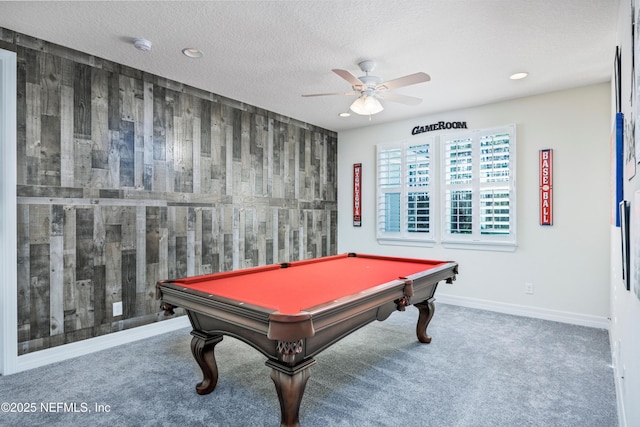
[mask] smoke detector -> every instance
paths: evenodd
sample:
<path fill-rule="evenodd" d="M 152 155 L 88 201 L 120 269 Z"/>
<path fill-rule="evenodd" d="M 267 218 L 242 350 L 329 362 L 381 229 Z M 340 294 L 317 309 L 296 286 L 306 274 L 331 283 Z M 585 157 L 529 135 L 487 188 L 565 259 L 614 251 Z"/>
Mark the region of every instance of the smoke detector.
<path fill-rule="evenodd" d="M 138 50 L 143 51 L 150 51 L 152 46 L 152 44 L 149 40 L 141 38 L 137 38 L 133 40 L 133 44 Z"/>

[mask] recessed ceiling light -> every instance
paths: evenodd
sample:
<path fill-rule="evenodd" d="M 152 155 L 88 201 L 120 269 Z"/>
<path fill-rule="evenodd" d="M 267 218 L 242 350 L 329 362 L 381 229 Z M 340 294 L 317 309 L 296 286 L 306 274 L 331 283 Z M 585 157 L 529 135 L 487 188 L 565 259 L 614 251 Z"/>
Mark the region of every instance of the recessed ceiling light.
<path fill-rule="evenodd" d="M 351 114 L 348 112 L 343 112 L 338 115 L 341 117 L 350 117 Z"/>
<path fill-rule="evenodd" d="M 203 53 L 199 50 L 195 48 L 183 48 L 182 53 L 186 56 L 192 58 L 199 58 L 203 56 Z"/>
<path fill-rule="evenodd" d="M 528 76 L 528 73 L 526 72 L 517 72 L 519 73 L 515 73 L 510 76 L 510 79 L 514 80 L 518 80 L 523 79 Z"/>

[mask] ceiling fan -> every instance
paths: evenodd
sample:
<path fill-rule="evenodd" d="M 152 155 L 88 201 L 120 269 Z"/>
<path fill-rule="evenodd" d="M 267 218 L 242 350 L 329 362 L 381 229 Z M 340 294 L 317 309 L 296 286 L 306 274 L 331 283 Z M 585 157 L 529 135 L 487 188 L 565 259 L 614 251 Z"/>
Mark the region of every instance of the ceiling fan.
<path fill-rule="evenodd" d="M 383 82 L 382 78 L 368 74 L 376 68 L 376 62 L 371 60 L 365 60 L 358 64 L 360 68 L 366 75 L 357 77 L 347 70 L 337 69 L 331 70 L 344 79 L 352 85 L 352 91 L 348 92 L 309 94 L 301 95 L 305 97 L 341 95 L 358 95 L 358 98 L 351 104 L 350 109 L 354 112 L 361 115 L 371 115 L 376 114 L 382 111 L 383 107 L 379 100 L 385 100 L 410 105 L 418 105 L 422 100 L 418 98 L 410 96 L 392 93 L 390 91 L 398 88 L 429 81 L 430 77 L 427 73 L 419 72 L 395 79 Z"/>

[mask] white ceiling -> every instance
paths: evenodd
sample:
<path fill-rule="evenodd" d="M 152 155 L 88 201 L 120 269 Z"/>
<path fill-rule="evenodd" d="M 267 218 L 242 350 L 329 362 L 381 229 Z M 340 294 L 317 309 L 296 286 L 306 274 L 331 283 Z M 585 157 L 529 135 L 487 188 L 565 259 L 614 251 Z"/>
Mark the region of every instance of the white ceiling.
<path fill-rule="evenodd" d="M 617 35 L 618 0 L 415 0 L 257 1 L 106 1 L 0 2 L 0 26 L 165 77 L 331 130 L 338 131 L 415 117 L 513 98 L 610 80 Z M 421 71 L 431 75 L 431 82 L 397 89 L 397 93 L 423 98 L 423 102 L 415 107 L 384 101 L 385 110 L 370 119 L 364 116 L 339 117 L 356 97 L 344 96 L 304 98 L 301 94 L 350 91 L 350 85 L 330 70 L 334 68 L 346 69 L 358 76 L 362 75 L 357 64 L 364 59 L 374 59 L 378 65 L 373 74 L 388 80 Z M 138 52 L 130 42 L 137 37 L 149 39 L 154 45 L 150 52 Z M 186 58 L 180 51 L 186 47 L 195 47 L 205 52 L 201 59 Z M 510 80 L 508 75 L 519 71 L 529 71 L 529 77 L 519 81 Z"/>

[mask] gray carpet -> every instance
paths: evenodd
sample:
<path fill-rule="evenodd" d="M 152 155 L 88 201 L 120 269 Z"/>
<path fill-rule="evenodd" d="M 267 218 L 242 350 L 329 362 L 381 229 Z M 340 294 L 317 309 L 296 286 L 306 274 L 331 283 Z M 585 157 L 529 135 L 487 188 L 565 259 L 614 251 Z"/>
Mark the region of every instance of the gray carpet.
<path fill-rule="evenodd" d="M 414 334 L 417 311 L 412 307 L 404 313 L 395 313 L 386 321 L 372 323 L 317 356 L 301 406 L 300 418 L 302 426 L 435 426 L 439 427 L 552 426 L 600 427 L 617 426 L 616 398 L 607 331 L 436 303 L 436 313 L 428 330 L 434 341 L 428 345 L 418 343 Z M 36 413 L 0 413 L 0 425 L 43 426 L 138 426 L 161 425 L 218 426 L 279 426 L 279 409 L 277 396 L 263 355 L 243 343 L 227 336 L 215 349 L 221 378 L 215 391 L 207 396 L 198 396 L 193 388 L 201 378 L 199 369 L 191 356 L 189 330 L 185 329 L 56 364 L 0 378 L 0 402 L 12 402 L 15 410 L 22 404 L 36 403 Z M 41 403 L 63 412 L 42 412 Z M 96 412 L 95 404 L 108 406 L 109 412 Z M 69 410 L 74 402 L 78 412 L 64 412 L 64 403 Z"/>

